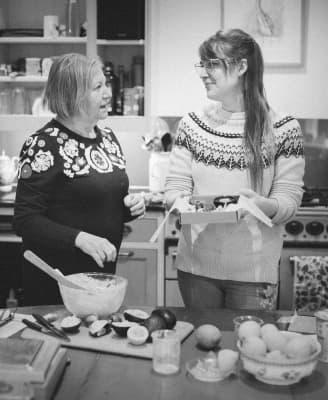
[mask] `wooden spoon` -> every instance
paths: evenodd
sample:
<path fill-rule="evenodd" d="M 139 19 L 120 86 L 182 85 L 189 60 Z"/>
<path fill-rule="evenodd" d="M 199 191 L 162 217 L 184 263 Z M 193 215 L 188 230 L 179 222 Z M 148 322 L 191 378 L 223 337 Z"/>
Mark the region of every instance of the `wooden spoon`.
<path fill-rule="evenodd" d="M 30 262 L 54 279 L 59 283 L 70 288 L 75 289 L 85 290 L 85 288 L 71 281 L 65 277 L 65 276 L 54 269 L 43 260 L 36 255 L 36 254 L 29 250 L 24 251 L 24 257 Z"/>

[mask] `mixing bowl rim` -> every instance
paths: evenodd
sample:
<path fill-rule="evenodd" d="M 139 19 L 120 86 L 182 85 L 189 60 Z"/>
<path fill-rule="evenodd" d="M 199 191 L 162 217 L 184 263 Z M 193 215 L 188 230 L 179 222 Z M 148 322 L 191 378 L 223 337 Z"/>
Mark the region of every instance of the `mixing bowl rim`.
<path fill-rule="evenodd" d="M 127 286 L 128 282 L 127 278 L 124 277 L 119 275 L 105 272 L 98 272 L 92 271 L 94 272 L 84 272 L 69 274 L 64 277 L 68 278 L 72 276 L 83 275 L 103 275 L 115 277 L 117 279 L 117 283 L 118 284 L 113 287 L 109 286 L 110 287 L 97 288 L 97 290 L 104 291 L 114 287 Z M 68 289 L 71 291 L 92 291 L 88 288 L 84 289 L 77 289 L 68 287 L 58 282 L 59 287 L 61 288 Z"/>

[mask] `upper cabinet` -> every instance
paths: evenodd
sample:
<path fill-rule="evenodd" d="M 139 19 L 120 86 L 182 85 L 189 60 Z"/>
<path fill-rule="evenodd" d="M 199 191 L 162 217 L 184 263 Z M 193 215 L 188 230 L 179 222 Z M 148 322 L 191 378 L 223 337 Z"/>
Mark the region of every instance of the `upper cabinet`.
<path fill-rule="evenodd" d="M 146 71 L 147 59 L 146 43 L 147 31 L 147 8 L 148 0 L 122 0 L 115 2 L 103 0 L 0 0 L 0 124 L 4 130 L 13 123 L 17 123 L 17 118 L 26 121 L 32 118 L 40 118 L 45 114 L 38 101 L 46 83 L 52 57 L 69 52 L 78 52 L 93 57 L 98 55 L 104 63 L 107 82 L 112 87 L 113 97 L 111 115 L 142 117 L 147 113 Z"/>

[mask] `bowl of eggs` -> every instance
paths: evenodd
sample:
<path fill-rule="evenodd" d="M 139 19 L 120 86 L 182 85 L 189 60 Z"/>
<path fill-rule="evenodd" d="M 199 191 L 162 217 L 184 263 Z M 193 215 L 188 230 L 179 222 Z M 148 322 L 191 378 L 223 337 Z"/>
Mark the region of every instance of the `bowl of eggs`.
<path fill-rule="evenodd" d="M 244 370 L 255 376 L 256 379 L 265 383 L 276 385 L 288 385 L 298 382 L 303 378 L 312 374 L 317 364 L 319 355 L 321 351 L 321 347 L 315 336 L 301 334 L 293 332 L 281 331 L 273 324 L 267 324 L 261 325 L 254 321 L 247 321 L 239 325 L 237 346 L 240 354 L 240 359 Z"/>

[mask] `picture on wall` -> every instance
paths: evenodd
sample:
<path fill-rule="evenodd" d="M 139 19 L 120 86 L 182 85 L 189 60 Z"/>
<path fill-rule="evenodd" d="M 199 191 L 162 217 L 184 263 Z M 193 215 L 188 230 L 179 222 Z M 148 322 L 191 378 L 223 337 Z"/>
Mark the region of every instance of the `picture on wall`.
<path fill-rule="evenodd" d="M 304 44 L 304 0 L 221 0 L 222 8 L 221 12 L 222 18 L 222 29 L 226 30 L 232 28 L 240 28 L 252 35 L 261 47 L 266 66 L 301 66 L 303 62 Z"/>

